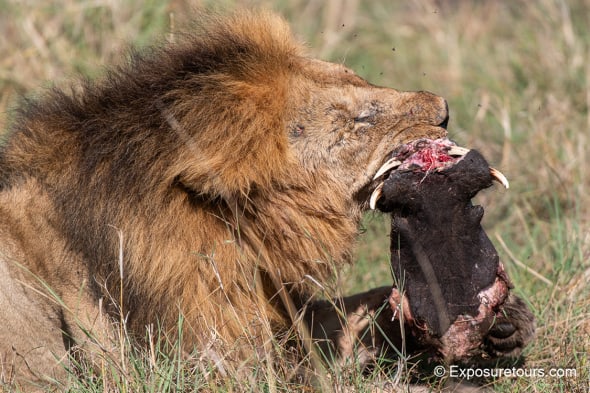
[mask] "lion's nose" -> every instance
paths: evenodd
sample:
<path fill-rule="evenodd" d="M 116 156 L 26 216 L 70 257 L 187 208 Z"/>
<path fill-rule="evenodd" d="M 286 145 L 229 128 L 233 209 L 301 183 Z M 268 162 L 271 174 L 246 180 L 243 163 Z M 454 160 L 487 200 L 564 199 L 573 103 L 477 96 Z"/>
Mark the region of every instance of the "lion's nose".
<path fill-rule="evenodd" d="M 432 93 L 423 91 L 419 93 L 424 96 L 424 101 L 430 102 L 431 117 L 432 125 L 438 126 L 446 129 L 449 121 L 449 112 L 447 100 L 442 97 Z"/>
<path fill-rule="evenodd" d="M 446 130 L 449 122 L 449 112 L 447 100 L 441 97 L 444 102 L 444 113 L 446 113 L 446 115 L 440 124 L 437 125 L 441 127 L 443 128 Z"/>
<path fill-rule="evenodd" d="M 442 97 L 426 91 L 422 91 L 418 92 L 409 92 L 405 93 L 407 109 L 406 114 L 412 118 L 431 125 L 444 128 L 446 129 L 449 121 L 449 113 L 447 101 Z"/>

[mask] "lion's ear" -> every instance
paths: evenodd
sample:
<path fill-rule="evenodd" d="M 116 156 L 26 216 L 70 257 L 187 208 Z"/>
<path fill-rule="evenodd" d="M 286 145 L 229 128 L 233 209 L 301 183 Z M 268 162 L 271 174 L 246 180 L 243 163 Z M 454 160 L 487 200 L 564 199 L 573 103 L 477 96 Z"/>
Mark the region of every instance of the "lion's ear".
<path fill-rule="evenodd" d="M 225 86 L 210 86 L 210 91 L 201 95 L 208 98 L 208 102 L 197 106 L 182 120 L 184 124 L 198 125 L 192 137 L 184 141 L 184 145 L 180 150 L 183 157 L 178 157 L 177 162 L 182 164 L 182 168 L 177 168 L 176 175 L 184 185 L 199 193 L 226 198 L 232 198 L 238 195 L 246 195 L 254 188 L 261 190 L 267 189 L 275 182 L 282 178 L 293 159 L 289 151 L 288 141 L 285 123 L 285 99 L 281 88 L 272 88 L 268 85 L 231 81 L 222 84 Z"/>

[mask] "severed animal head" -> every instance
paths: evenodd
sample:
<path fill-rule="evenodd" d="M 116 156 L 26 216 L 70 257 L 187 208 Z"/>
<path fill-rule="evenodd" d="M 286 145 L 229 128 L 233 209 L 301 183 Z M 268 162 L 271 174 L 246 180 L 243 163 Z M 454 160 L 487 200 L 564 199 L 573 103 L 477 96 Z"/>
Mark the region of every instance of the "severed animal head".
<path fill-rule="evenodd" d="M 462 360 L 476 355 L 484 337 L 492 325 L 496 315 L 501 312 L 511 286 L 494 247 L 480 224 L 484 212 L 482 206 L 474 206 L 470 200 L 481 190 L 490 187 L 495 179 L 508 188 L 508 182 L 500 172 L 492 168 L 478 152 L 464 149 L 445 139 L 432 140 L 422 139 L 401 146 L 393 152 L 393 156 L 377 173 L 378 186 L 372 194 L 370 204 L 382 211 L 391 213 L 391 264 L 396 284 L 389 303 L 398 311 L 419 341 L 437 349 L 449 361 Z"/>

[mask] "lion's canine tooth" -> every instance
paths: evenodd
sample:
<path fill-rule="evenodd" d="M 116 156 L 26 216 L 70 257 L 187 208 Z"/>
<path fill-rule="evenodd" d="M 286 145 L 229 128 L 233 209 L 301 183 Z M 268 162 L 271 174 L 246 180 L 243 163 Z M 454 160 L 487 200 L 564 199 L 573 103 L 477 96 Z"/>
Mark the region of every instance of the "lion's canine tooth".
<path fill-rule="evenodd" d="M 386 173 L 386 172 L 399 166 L 402 162 L 393 158 L 383 164 L 379 169 L 373 178 L 373 180 L 377 179 L 377 178 Z"/>
<path fill-rule="evenodd" d="M 466 148 L 458 146 L 451 146 L 447 153 L 448 155 L 455 156 L 463 156 L 467 154 L 467 153 L 471 150 Z"/>
<path fill-rule="evenodd" d="M 501 184 L 507 189 L 509 189 L 509 183 L 507 179 L 501 172 L 494 168 L 490 167 L 490 174 L 492 175 L 493 179 L 500 183 Z"/>
<path fill-rule="evenodd" d="M 375 189 L 371 195 L 370 200 L 369 208 L 373 210 L 376 208 L 376 204 L 377 202 L 380 198 L 382 194 L 382 190 L 384 183 L 385 182 L 381 182 Z"/>

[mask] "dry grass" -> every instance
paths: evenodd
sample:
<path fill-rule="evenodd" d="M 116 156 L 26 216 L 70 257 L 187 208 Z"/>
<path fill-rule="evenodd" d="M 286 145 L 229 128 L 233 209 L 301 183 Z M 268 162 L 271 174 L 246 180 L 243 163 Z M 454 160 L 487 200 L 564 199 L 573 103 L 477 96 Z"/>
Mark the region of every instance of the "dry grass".
<path fill-rule="evenodd" d="M 309 42 L 313 53 L 328 60 L 344 62 L 374 83 L 409 90 L 429 90 L 447 97 L 451 110 L 450 136 L 465 146 L 476 148 L 511 179 L 510 192 L 494 189 L 477 198 L 487 207 L 486 226 L 515 284 L 517 292 L 529 302 L 538 319 L 538 337 L 528 351 L 528 368 L 576 367 L 578 378 L 550 379 L 521 378 L 501 380 L 494 386 L 497 391 L 589 391 L 590 299 L 587 282 L 590 278 L 590 204 L 587 159 L 590 155 L 588 140 L 590 128 L 590 33 L 587 28 L 590 7 L 585 0 L 539 0 L 533 7 L 526 1 L 502 2 L 412 0 L 408 2 L 341 0 L 322 2 L 314 0 L 276 1 L 259 2 L 264 6 L 275 8 L 293 22 L 294 30 Z M 185 19 L 191 6 L 187 1 L 122 2 L 69 0 L 45 2 L 0 0 L 0 129 L 4 129 L 20 93 L 32 94 L 41 86 L 63 82 L 76 74 L 96 75 L 104 64 L 118 58 L 129 42 L 142 45 L 169 32 L 170 21 Z M 347 292 L 389 283 L 387 224 L 379 217 L 368 216 L 366 221 L 367 231 L 358 249 L 358 263 L 341 277 Z M 229 378 L 225 387 L 211 390 L 222 391 L 241 389 L 273 391 L 272 378 L 261 375 L 246 384 Z M 187 372 L 174 358 L 171 379 L 199 385 L 207 372 Z M 361 390 L 360 378 L 340 376 Z M 133 367 L 138 377 L 152 366 Z M 144 390 L 167 391 L 157 384 Z M 229 7 L 242 2 L 226 1 Z"/>

